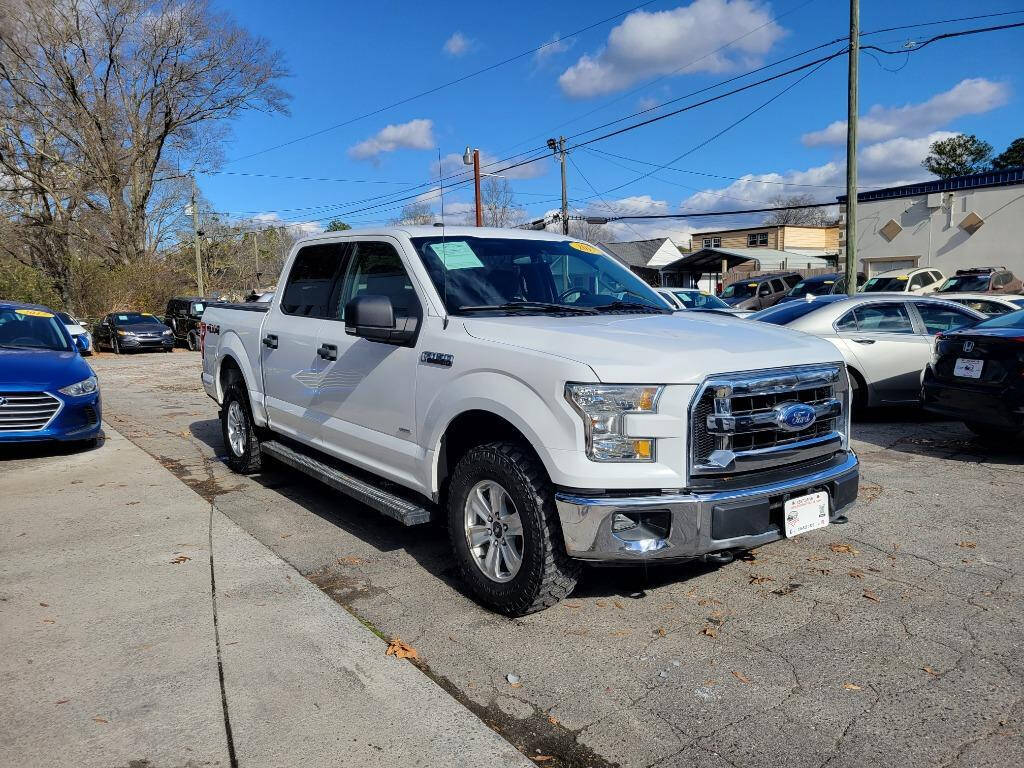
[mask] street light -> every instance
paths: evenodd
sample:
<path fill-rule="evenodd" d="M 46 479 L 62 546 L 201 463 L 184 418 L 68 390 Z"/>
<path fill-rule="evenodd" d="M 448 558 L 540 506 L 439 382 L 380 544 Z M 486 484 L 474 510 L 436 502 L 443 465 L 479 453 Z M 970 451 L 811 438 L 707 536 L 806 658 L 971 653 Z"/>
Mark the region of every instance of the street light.
<path fill-rule="evenodd" d="M 481 201 L 480 176 L 480 158 L 478 149 L 472 149 L 467 145 L 463 157 L 463 161 L 465 165 L 472 165 L 474 170 L 475 207 L 476 227 L 483 227 L 483 221 Z"/>

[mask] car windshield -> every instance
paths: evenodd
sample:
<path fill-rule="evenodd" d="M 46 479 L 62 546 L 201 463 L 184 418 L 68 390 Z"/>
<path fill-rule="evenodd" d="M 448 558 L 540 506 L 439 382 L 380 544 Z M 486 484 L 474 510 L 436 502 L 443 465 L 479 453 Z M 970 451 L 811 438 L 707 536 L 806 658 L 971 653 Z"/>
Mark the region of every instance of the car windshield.
<path fill-rule="evenodd" d="M 938 288 L 936 292 L 982 292 L 987 290 L 989 286 L 989 275 L 960 275 L 949 278 Z"/>
<path fill-rule="evenodd" d="M 753 296 L 758 289 L 758 283 L 754 282 L 744 282 L 740 283 L 733 283 L 725 288 L 722 294 L 722 298 L 744 298 Z"/>
<path fill-rule="evenodd" d="M 664 300 L 650 287 L 628 269 L 596 247 L 582 242 L 504 237 L 438 236 L 411 239 L 448 311 L 453 314 L 491 312 L 503 314 L 544 313 L 590 314 L 596 312 L 628 312 L 671 313 Z"/>
<path fill-rule="evenodd" d="M 817 296 L 830 294 L 835 286 L 836 282 L 835 278 L 829 278 L 825 279 L 820 278 L 811 280 L 803 280 L 795 285 L 788 293 L 787 296 L 794 297 L 803 297 L 807 295 L 812 295 Z"/>
<path fill-rule="evenodd" d="M 880 276 L 869 279 L 863 288 L 863 292 L 904 292 L 910 277 L 904 274 L 899 276 Z"/>
<path fill-rule="evenodd" d="M 112 316 L 115 325 L 125 325 L 152 324 L 163 325 L 156 317 L 147 313 L 141 313 L 130 312 L 126 313 L 117 313 Z"/>
<path fill-rule="evenodd" d="M 51 312 L 33 309 L 0 309 L 0 348 L 13 349 L 38 349 L 60 351 L 67 351 L 71 348 L 58 318 Z"/>
<path fill-rule="evenodd" d="M 717 297 L 708 293 L 701 291 L 673 291 L 672 294 L 688 309 L 729 309 L 729 305 Z"/>
<path fill-rule="evenodd" d="M 1020 310 L 985 320 L 980 322 L 972 327 L 972 330 L 976 329 L 999 328 L 1017 328 L 1024 329 L 1024 310 Z"/>

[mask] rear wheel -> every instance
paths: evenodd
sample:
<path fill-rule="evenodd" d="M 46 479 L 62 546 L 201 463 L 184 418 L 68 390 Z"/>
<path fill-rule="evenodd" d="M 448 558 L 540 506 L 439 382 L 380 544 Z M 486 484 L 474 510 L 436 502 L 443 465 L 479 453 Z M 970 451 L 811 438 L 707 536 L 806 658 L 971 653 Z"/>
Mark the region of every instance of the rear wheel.
<path fill-rule="evenodd" d="M 191 351 L 197 351 L 199 347 L 199 340 L 197 332 L 193 330 L 188 333 L 186 343 L 187 341 L 187 348 Z"/>
<path fill-rule="evenodd" d="M 247 396 L 236 381 L 227 387 L 221 412 L 222 434 L 224 444 L 227 451 L 227 464 L 234 471 L 241 474 L 249 474 L 259 471 L 262 465 L 259 436 L 253 423 Z"/>
<path fill-rule="evenodd" d="M 475 596 L 489 607 L 512 616 L 521 616 L 552 606 L 571 592 L 575 585 L 581 567 L 565 553 L 551 484 L 541 463 L 524 445 L 513 442 L 496 442 L 473 448 L 459 460 L 453 473 L 448 496 L 448 524 L 450 541 L 464 579 Z"/>

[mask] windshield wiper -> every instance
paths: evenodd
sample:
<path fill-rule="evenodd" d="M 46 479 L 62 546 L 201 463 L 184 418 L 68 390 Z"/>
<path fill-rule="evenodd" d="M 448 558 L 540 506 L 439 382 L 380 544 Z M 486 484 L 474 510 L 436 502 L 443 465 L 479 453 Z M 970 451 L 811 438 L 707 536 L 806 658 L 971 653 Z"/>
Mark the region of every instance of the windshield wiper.
<path fill-rule="evenodd" d="M 667 308 L 663 309 L 643 302 L 638 302 L 621 300 L 617 300 L 608 304 L 598 306 L 593 309 L 598 310 L 630 310 L 639 309 L 659 314 L 664 314 L 672 312 Z"/>
<path fill-rule="evenodd" d="M 511 301 L 503 304 L 487 305 L 463 305 L 458 308 L 458 312 L 512 311 L 535 311 L 555 313 L 596 314 L 596 310 L 593 308 L 535 301 Z"/>

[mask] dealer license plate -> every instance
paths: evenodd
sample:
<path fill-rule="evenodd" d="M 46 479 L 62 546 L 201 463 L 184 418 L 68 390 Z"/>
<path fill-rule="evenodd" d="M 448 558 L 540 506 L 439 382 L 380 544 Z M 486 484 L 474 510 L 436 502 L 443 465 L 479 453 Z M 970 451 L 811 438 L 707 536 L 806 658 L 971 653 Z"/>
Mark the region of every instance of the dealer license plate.
<path fill-rule="evenodd" d="M 980 379 L 983 367 L 983 360 L 958 358 L 955 364 L 954 371 L 954 376 L 977 379 Z"/>
<path fill-rule="evenodd" d="M 827 526 L 829 522 L 829 495 L 827 491 L 823 491 L 791 499 L 785 502 L 784 508 L 785 530 L 785 536 L 791 537 Z"/>

